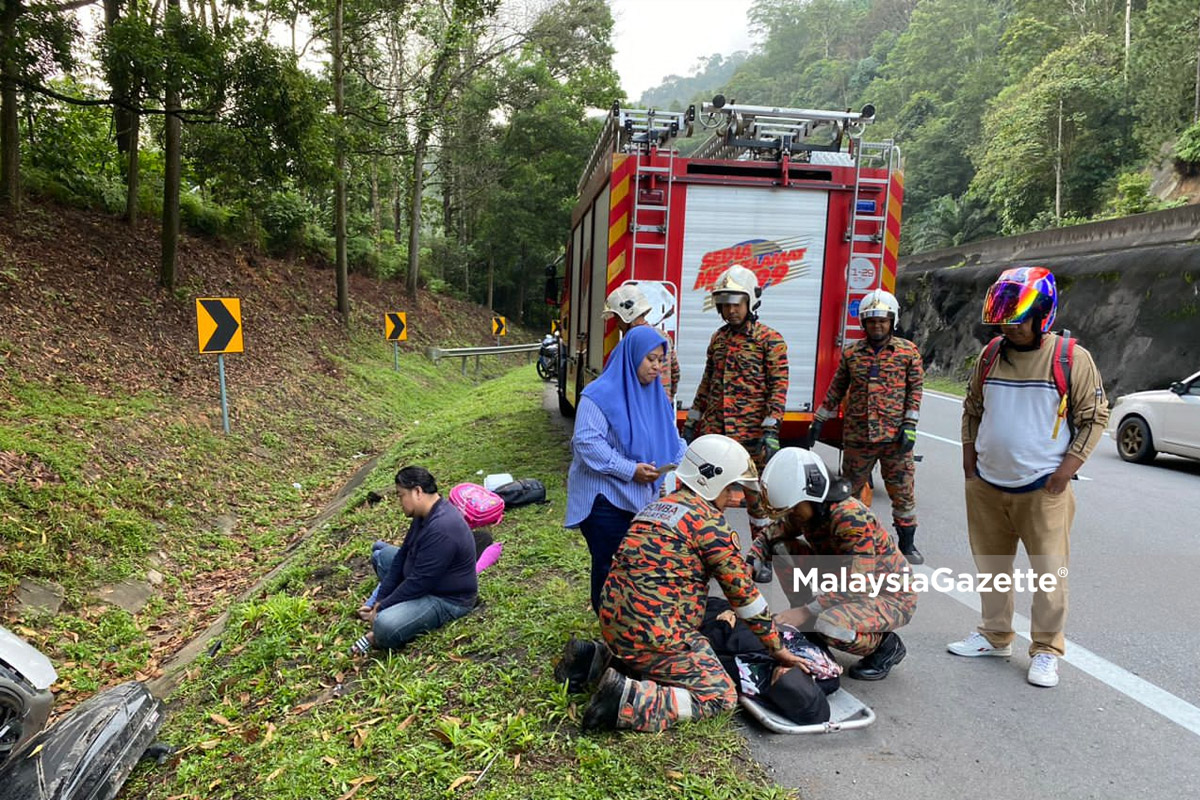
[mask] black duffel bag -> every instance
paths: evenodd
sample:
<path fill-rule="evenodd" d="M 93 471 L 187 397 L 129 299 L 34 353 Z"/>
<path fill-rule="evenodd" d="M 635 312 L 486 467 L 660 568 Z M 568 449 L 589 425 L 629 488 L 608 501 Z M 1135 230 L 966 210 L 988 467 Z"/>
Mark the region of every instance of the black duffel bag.
<path fill-rule="evenodd" d="M 534 479 L 520 479 L 497 487 L 494 492 L 502 498 L 506 510 L 532 504 L 541 504 L 547 502 L 545 488 L 541 481 Z"/>

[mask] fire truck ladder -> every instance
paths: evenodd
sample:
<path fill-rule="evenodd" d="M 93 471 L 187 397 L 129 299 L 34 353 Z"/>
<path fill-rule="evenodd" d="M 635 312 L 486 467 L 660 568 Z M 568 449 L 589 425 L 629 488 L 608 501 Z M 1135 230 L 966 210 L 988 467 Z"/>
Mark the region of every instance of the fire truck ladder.
<path fill-rule="evenodd" d="M 847 341 L 847 320 L 852 291 L 861 291 L 862 287 L 852 287 L 850 270 L 856 258 L 869 260 L 875 270 L 875 279 L 869 289 L 882 288 L 884 241 L 889 210 L 890 196 L 889 185 L 894 171 L 899 165 L 899 151 L 892 139 L 871 143 L 855 138 L 853 149 L 855 172 L 855 182 L 850 221 L 844 238 L 850 243 L 844 309 L 839 343 L 844 346 Z M 861 207 L 859 203 L 864 187 L 882 191 L 882 209 L 875 201 Z M 875 177 L 862 174 L 865 161 L 869 168 L 885 168 L 886 177 Z"/>
<path fill-rule="evenodd" d="M 702 103 L 699 124 L 713 133 L 689 157 L 700 160 L 716 159 L 726 160 L 795 158 L 805 160 L 815 151 L 842 152 L 843 138 L 848 134 L 851 138 L 860 137 L 865 126 L 874 121 L 875 107 L 868 104 L 859 112 L 756 106 L 730 103 L 720 94 L 711 103 Z"/>
<path fill-rule="evenodd" d="M 656 164 L 657 146 L 650 144 L 638 150 L 636 158 L 633 193 L 633 209 L 629 227 L 632 238 L 630 276 L 639 277 L 636 270 L 639 252 L 649 255 L 646 251 L 661 251 L 662 274 L 660 280 L 666 281 L 666 275 L 669 243 L 669 231 L 674 159 L 677 151 L 673 148 L 667 148 L 667 165 Z"/>

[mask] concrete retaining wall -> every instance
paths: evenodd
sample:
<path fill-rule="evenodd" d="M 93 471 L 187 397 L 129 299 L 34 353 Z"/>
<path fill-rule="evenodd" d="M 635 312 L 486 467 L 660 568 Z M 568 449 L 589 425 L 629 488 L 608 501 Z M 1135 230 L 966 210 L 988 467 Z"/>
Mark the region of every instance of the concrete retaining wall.
<path fill-rule="evenodd" d="M 978 321 L 985 291 L 1004 268 L 1035 263 L 1052 269 L 1059 284 L 1060 302 L 1055 329 L 1069 329 L 1095 357 L 1110 396 L 1148 388 L 1161 388 L 1200 369 L 1200 243 L 1200 206 L 1187 206 L 1167 211 L 977 243 L 958 248 L 931 252 L 901 259 L 897 293 L 902 307 L 902 328 L 920 347 L 929 371 L 963 377 L 992 332 Z"/>

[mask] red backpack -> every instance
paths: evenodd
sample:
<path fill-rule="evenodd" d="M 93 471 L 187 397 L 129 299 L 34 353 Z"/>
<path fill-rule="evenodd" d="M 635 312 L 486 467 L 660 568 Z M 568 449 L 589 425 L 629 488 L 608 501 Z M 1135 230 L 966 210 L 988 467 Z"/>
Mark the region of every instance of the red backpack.
<path fill-rule="evenodd" d="M 1058 341 L 1056 352 L 1052 364 L 1052 377 L 1061 399 L 1059 415 L 1061 419 L 1065 419 L 1072 437 L 1075 433 L 1074 425 L 1067 408 L 1071 385 L 1070 378 L 1074 352 L 1077 340 L 1071 337 L 1069 330 L 1064 330 Z M 981 356 L 981 386 L 990 373 L 1000 353 L 1001 336 L 995 336 L 985 347 Z M 1056 435 L 1058 428 L 1056 423 L 1055 429 Z"/>
<path fill-rule="evenodd" d="M 1056 354 L 1052 364 L 1052 377 L 1060 396 L 1068 396 L 1070 392 L 1070 376 L 1074 353 L 1077 340 L 1070 336 L 1070 331 L 1064 331 L 1059 339 Z M 1000 346 L 1003 336 L 995 336 L 985 347 L 980 359 L 982 363 L 981 376 L 981 383 L 987 378 L 995 364 L 1000 352 Z"/>
<path fill-rule="evenodd" d="M 479 485 L 471 483 L 460 483 L 450 490 L 449 501 L 460 510 L 471 529 L 498 523 L 502 520 L 505 508 L 503 499 L 495 493 Z"/>

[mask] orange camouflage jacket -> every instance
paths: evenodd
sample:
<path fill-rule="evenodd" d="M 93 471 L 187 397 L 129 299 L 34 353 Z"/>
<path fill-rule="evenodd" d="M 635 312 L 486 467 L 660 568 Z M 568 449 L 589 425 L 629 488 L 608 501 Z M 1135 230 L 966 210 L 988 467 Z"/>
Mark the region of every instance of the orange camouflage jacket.
<path fill-rule="evenodd" d="M 761 436 L 763 420 L 771 416 L 782 423 L 785 410 L 789 379 L 787 345 L 781 334 L 761 322 L 751 321 L 741 331 L 735 332 L 726 325 L 714 332 L 708 348 L 705 370 L 691 407 L 700 413 L 695 435 L 724 434 L 744 444 L 756 440 Z"/>
<path fill-rule="evenodd" d="M 895 440 L 903 422 L 917 423 L 923 392 L 923 363 L 918 349 L 911 341 L 893 336 L 877 353 L 865 339 L 852 344 L 843 351 L 838 367 L 823 404 L 816 413 L 816 418 L 823 421 L 836 415 L 838 407 L 845 397 L 844 440 L 847 445 L 862 445 Z"/>
<path fill-rule="evenodd" d="M 703 623 L 710 578 L 715 578 L 740 619 L 745 621 L 771 652 L 782 645 L 765 600 L 758 590 L 740 551 L 736 535 L 717 508 L 684 486 L 647 505 L 636 515 L 612 561 L 612 567 L 603 589 L 600 613 L 600 628 L 607 643 L 617 654 L 681 651 Z"/>

